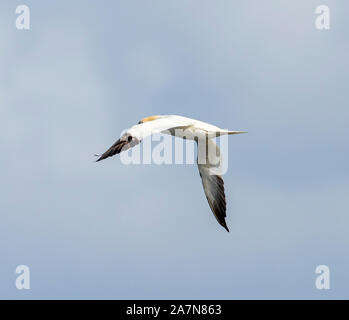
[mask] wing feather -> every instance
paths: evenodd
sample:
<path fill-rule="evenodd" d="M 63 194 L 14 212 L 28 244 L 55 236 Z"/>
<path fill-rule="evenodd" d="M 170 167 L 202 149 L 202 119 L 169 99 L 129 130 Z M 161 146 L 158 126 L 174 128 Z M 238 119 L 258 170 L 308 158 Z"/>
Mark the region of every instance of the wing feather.
<path fill-rule="evenodd" d="M 216 164 L 211 164 L 209 161 L 208 152 L 206 152 L 206 163 L 200 164 L 198 161 L 198 167 L 199 171 L 202 181 L 204 191 L 210 207 L 215 217 L 220 225 L 221 225 L 229 232 L 225 219 L 226 217 L 226 202 L 224 186 L 224 182 L 221 176 L 217 174 L 214 174 L 215 169 L 221 165 L 222 160 L 219 148 L 213 141 L 208 139 L 207 142 L 207 150 L 211 152 L 216 152 L 214 162 Z M 210 158 L 212 161 L 212 153 Z"/>

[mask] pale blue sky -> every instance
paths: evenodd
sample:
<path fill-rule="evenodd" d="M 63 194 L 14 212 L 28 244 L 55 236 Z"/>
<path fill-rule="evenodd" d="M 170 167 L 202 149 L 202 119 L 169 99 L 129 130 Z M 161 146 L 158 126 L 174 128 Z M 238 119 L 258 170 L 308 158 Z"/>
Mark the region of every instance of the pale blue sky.
<path fill-rule="evenodd" d="M 49 1 L 5 1 L 0 3 L 0 177 L 0 298 L 80 298 L 132 299 L 189 298 L 193 299 L 288 298 L 349 298 L 348 217 L 349 172 L 348 129 L 349 40 L 349 4 L 345 1 L 251 1 Z M 246 129 L 249 135 L 229 137 L 229 169 L 225 177 L 229 234 L 216 222 L 205 199 L 196 165 L 124 166 L 118 157 L 96 164 L 93 155 L 108 148 L 124 129 L 146 116 L 154 114 L 181 114 L 233 130 Z M 26 3 L 31 9 L 31 30 L 22 32 L 15 28 L 15 6 Z M 331 10 L 331 30 L 322 32 L 315 28 L 315 7 L 327 3 Z M 315 288 L 315 267 L 321 264 L 329 265 L 331 272 L 331 290 L 320 291 Z M 15 286 L 15 267 L 20 264 L 29 265 L 31 272 L 31 289 L 19 291 Z"/>

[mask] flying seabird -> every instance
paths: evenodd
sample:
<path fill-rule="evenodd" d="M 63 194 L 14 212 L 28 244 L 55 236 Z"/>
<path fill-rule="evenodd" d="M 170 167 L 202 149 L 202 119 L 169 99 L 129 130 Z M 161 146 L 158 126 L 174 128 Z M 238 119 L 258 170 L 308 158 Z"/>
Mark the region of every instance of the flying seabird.
<path fill-rule="evenodd" d="M 168 134 L 182 138 L 196 141 L 199 147 L 203 140 L 205 152 L 204 155 L 199 158 L 200 153 L 198 148 L 198 157 L 197 162 L 199 171 L 202 181 L 203 188 L 210 207 L 219 224 L 225 228 L 229 232 L 225 219 L 226 217 L 226 204 L 224 188 L 224 182 L 220 173 L 220 168 L 222 160 L 219 147 L 210 139 L 223 135 L 246 133 L 243 131 L 229 131 L 201 121 L 177 115 L 157 115 L 144 118 L 135 125 L 125 131 L 125 133 L 105 152 L 96 160 L 98 162 L 133 147 L 138 144 L 146 137 L 156 133 L 163 133 Z"/>

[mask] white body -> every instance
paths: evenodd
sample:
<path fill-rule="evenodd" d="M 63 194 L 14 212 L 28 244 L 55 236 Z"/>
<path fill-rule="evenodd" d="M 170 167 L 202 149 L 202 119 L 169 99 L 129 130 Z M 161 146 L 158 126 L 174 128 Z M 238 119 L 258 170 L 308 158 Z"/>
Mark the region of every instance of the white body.
<path fill-rule="evenodd" d="M 219 147 L 210 139 L 223 135 L 245 133 L 242 131 L 229 131 L 207 123 L 193 119 L 175 115 L 163 115 L 159 116 L 153 116 L 145 118 L 138 123 L 127 130 L 106 152 L 101 155 L 97 161 L 100 161 L 133 147 L 138 144 L 145 138 L 155 133 L 163 133 L 173 135 L 184 139 L 195 140 L 198 144 L 198 167 L 206 197 L 208 201 L 209 205 L 217 220 L 228 232 L 229 230 L 225 222 L 226 212 L 226 205 L 224 187 L 224 183 L 221 174 L 221 170 L 222 159 Z M 200 141 L 205 146 L 203 155 L 200 151 Z"/>
<path fill-rule="evenodd" d="M 135 137 L 141 141 L 146 137 L 152 134 L 157 133 L 168 133 L 174 135 L 178 137 L 183 138 L 183 133 L 187 134 L 185 137 L 186 139 L 193 140 L 197 137 L 202 138 L 213 138 L 221 135 L 239 133 L 235 131 L 229 131 L 207 123 L 193 119 L 181 116 L 175 115 L 164 115 L 162 116 L 157 116 L 157 119 L 137 124 L 128 129 L 127 133 Z M 177 127 L 176 135 L 174 131 Z"/>

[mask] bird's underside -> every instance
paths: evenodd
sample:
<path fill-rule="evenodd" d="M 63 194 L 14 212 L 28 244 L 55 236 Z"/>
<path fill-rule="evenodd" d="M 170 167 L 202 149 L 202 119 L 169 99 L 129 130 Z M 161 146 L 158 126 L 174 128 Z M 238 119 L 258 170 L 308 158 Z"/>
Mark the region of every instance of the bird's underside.
<path fill-rule="evenodd" d="M 224 187 L 224 182 L 220 174 L 220 169 L 222 161 L 219 147 L 210 139 L 213 137 L 228 134 L 233 134 L 244 133 L 241 131 L 232 131 L 224 130 L 212 125 L 192 119 L 179 116 L 152 116 L 142 120 L 136 125 L 127 130 L 107 151 L 100 156 L 97 161 L 100 161 L 133 147 L 142 141 L 145 137 L 155 133 L 163 133 L 187 139 L 195 140 L 200 147 L 199 141 L 205 140 L 205 149 L 209 152 L 201 153 L 198 148 L 198 167 L 204 191 L 210 207 L 219 224 L 225 228 L 229 232 L 225 219 L 226 217 L 226 203 Z"/>

